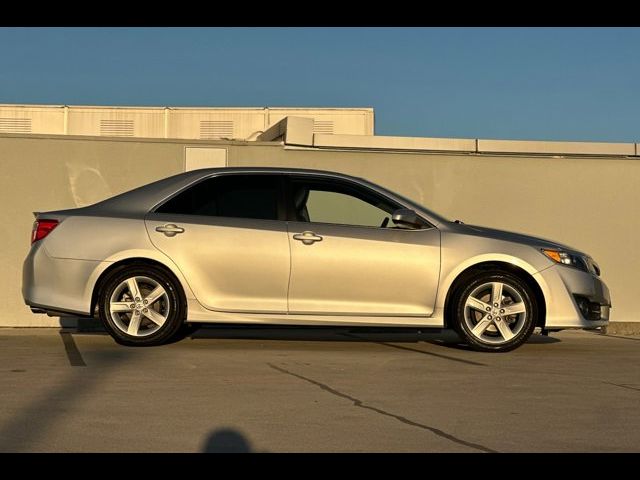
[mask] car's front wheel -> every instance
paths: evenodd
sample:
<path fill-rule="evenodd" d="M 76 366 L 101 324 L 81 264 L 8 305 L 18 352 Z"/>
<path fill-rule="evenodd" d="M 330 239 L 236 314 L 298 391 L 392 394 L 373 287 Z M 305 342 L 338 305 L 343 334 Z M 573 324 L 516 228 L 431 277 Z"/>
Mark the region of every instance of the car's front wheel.
<path fill-rule="evenodd" d="M 178 334 L 185 321 L 185 304 L 180 286 L 174 278 L 161 269 L 153 266 L 142 265 L 125 267 L 112 272 L 104 282 L 99 294 L 99 315 L 106 329 L 117 342 L 125 345 L 140 346 L 158 345 L 168 341 Z"/>
<path fill-rule="evenodd" d="M 454 312 L 453 327 L 457 332 L 472 348 L 482 351 L 503 352 L 512 350 L 525 343 L 534 330 L 538 313 L 535 296 L 530 286 L 520 278 L 510 273 L 497 271 L 493 272 L 479 272 L 457 289 L 453 301 Z"/>

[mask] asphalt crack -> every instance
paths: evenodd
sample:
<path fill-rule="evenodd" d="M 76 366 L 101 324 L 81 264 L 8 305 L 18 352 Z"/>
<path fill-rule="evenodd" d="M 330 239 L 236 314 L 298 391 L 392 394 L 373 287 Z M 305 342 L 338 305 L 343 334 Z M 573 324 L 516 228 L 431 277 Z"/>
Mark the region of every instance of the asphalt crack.
<path fill-rule="evenodd" d="M 479 366 L 488 366 L 487 364 L 459 358 L 434 352 L 427 351 L 405 346 L 397 345 L 387 342 L 372 340 L 366 338 L 352 333 L 345 333 L 341 335 L 358 339 L 364 341 L 388 347 L 422 354 L 470 365 Z"/>
<path fill-rule="evenodd" d="M 271 368 L 284 374 L 292 376 L 312 384 L 329 393 L 352 402 L 353 406 L 373 411 L 379 414 L 390 417 L 405 424 L 426 430 L 438 436 L 454 443 L 488 453 L 498 453 L 498 452 L 482 445 L 466 441 L 437 428 L 415 422 L 402 416 L 391 413 L 370 405 L 365 404 L 363 401 L 337 390 L 327 385 L 320 382 L 269 363 L 266 364 Z"/>
<path fill-rule="evenodd" d="M 640 391 L 640 388 L 629 384 L 620 384 L 603 381 L 602 383 L 618 387 L 632 390 L 639 391 Z"/>

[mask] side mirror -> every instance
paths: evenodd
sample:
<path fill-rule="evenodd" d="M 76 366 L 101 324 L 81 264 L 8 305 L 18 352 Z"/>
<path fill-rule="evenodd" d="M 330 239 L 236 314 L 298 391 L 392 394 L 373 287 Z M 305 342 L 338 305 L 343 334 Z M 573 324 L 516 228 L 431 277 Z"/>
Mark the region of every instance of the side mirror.
<path fill-rule="evenodd" d="M 399 209 L 394 211 L 391 218 L 394 223 L 398 225 L 413 228 L 419 228 L 425 225 L 420 217 L 416 213 L 416 212 L 410 209 Z"/>

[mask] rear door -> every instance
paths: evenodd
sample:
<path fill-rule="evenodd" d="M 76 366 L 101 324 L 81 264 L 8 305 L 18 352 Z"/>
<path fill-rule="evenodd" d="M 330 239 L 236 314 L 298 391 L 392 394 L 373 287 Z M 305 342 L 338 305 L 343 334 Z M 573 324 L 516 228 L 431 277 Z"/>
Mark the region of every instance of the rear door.
<path fill-rule="evenodd" d="M 208 310 L 286 313 L 290 260 L 283 196 L 283 176 L 278 174 L 223 174 L 203 180 L 170 199 L 146 217 L 146 227 L 153 244 L 172 259 L 184 275 L 198 301 Z"/>

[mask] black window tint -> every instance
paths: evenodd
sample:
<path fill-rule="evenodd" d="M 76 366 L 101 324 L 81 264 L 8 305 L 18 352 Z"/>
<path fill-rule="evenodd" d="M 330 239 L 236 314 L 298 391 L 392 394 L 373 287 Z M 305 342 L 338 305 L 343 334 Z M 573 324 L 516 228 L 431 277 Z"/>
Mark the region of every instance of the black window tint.
<path fill-rule="evenodd" d="M 157 209 L 157 213 L 167 213 L 261 219 L 278 220 L 278 201 L 280 185 L 279 175 L 226 175 L 202 181 L 171 199 Z"/>

